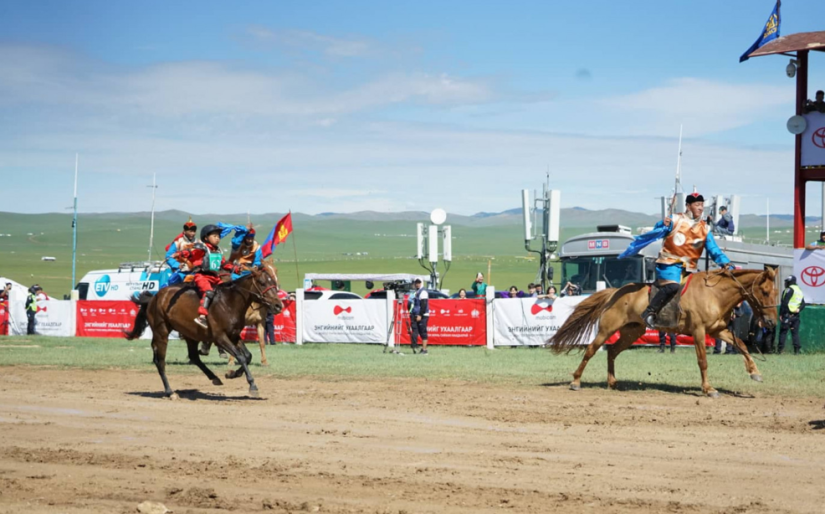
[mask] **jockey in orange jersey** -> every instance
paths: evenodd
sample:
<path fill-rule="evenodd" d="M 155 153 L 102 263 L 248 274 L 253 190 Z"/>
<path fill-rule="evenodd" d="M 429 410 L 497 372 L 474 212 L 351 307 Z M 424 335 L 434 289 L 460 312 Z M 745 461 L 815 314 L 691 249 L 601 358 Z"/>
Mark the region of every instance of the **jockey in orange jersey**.
<path fill-rule="evenodd" d="M 656 283 L 659 288 L 641 317 L 649 328 L 655 328 L 657 314 L 679 291 L 683 273 L 697 271 L 697 262 L 705 249 L 714 262 L 726 268 L 730 266 L 730 260 L 719 248 L 711 231 L 702 216 L 704 209 L 704 197 L 696 191 L 686 197 L 686 212 L 676 214 L 657 223 L 653 230 L 638 237 L 619 258 L 631 256 L 655 240 L 664 239 L 663 245 L 656 263 Z"/>
<path fill-rule="evenodd" d="M 237 246 L 233 244 L 233 250 L 228 260 L 235 266 L 232 279 L 236 279 L 245 274 L 244 272 L 238 272 L 239 267 L 256 268 L 261 266 L 262 261 L 261 248 L 255 239 L 256 232 L 251 225 L 246 230 L 240 242 Z"/>
<path fill-rule="evenodd" d="M 218 274 L 219 270 L 232 271 L 232 266 L 224 260 L 218 245 L 220 241 L 221 229 L 214 225 L 206 225 L 201 231 L 201 240 L 195 243 L 190 249 L 185 249 L 173 255 L 178 262 L 185 264 L 191 269 L 194 276 L 194 282 L 201 297 L 200 304 L 198 311 L 199 316 L 193 320 L 204 328 L 208 328 L 207 322 L 208 308 L 214 294 L 213 286 L 222 282 Z"/>

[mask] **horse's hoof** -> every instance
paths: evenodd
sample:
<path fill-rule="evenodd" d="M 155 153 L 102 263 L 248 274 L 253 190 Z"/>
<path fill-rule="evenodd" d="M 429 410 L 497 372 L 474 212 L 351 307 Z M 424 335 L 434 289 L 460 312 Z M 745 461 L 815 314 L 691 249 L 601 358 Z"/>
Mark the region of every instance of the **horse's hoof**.
<path fill-rule="evenodd" d="M 169 400 L 175 401 L 180 399 L 179 395 L 178 394 L 173 392 L 172 394 L 168 396 Z"/>
<path fill-rule="evenodd" d="M 706 393 L 708 397 L 713 398 L 719 398 L 720 396 L 717 390 L 711 390 Z"/>
<path fill-rule="evenodd" d="M 761 375 L 759 374 L 750 374 L 750 377 L 753 381 L 758 382 L 762 382 L 763 380 Z"/>
<path fill-rule="evenodd" d="M 581 388 L 580 384 L 572 383 L 570 385 L 570 390 L 577 391 L 579 391 Z"/>
<path fill-rule="evenodd" d="M 260 396 L 259 391 L 256 389 L 250 389 L 249 392 L 249 396 L 255 398 L 261 397 Z"/>
<path fill-rule="evenodd" d="M 220 386 L 224 385 L 223 384 L 223 382 L 218 378 L 216 378 L 212 380 L 213 385 Z"/>

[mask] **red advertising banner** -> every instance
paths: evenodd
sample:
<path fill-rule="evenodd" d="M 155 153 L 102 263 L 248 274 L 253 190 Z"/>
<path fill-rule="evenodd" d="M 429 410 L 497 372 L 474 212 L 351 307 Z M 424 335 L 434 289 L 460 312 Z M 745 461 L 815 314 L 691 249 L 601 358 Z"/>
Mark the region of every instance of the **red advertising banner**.
<path fill-rule="evenodd" d="M 647 328 L 645 334 L 633 343 L 635 345 L 660 345 L 659 331 L 653 329 Z M 693 346 L 694 341 L 692 337 L 687 335 L 678 334 L 676 340 L 678 345 L 686 345 Z M 606 340 L 606 344 L 614 344 L 620 338 L 619 331 Z M 706 336 L 705 341 L 705 346 L 712 346 L 715 344 L 715 340 L 709 336 Z M 668 337 L 667 343 L 669 346 L 670 340 Z"/>
<path fill-rule="evenodd" d="M 441 345 L 474 345 L 481 346 L 486 345 L 486 311 L 484 299 L 433 299 L 428 302 L 430 316 L 428 323 L 428 344 Z M 410 345 L 409 318 L 409 312 L 406 300 L 402 306 L 396 302 L 395 315 L 396 343 Z"/>
<path fill-rule="evenodd" d="M 123 337 L 123 331 L 131 329 L 138 311 L 138 307 L 130 301 L 92 301 L 82 300 L 77 302 L 76 313 L 76 335 L 80 337 L 106 337 L 119 338 Z"/>
<path fill-rule="evenodd" d="M 7 306 L 5 302 L 0 302 L 0 335 L 9 335 L 9 312 Z"/>
<path fill-rule="evenodd" d="M 296 342 L 296 302 L 293 300 L 282 300 L 284 307 L 283 311 L 274 317 L 275 342 Z M 258 340 L 257 326 L 247 326 L 242 332 L 241 337 L 243 341 L 248 342 Z"/>

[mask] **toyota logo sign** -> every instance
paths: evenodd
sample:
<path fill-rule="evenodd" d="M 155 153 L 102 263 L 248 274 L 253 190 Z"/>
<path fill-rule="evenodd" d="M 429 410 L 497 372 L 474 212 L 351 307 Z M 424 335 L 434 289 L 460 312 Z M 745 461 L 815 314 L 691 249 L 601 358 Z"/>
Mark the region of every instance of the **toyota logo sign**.
<path fill-rule="evenodd" d="M 825 284 L 825 269 L 819 266 L 809 266 L 802 271 L 800 277 L 804 284 L 810 287 L 819 287 Z"/>

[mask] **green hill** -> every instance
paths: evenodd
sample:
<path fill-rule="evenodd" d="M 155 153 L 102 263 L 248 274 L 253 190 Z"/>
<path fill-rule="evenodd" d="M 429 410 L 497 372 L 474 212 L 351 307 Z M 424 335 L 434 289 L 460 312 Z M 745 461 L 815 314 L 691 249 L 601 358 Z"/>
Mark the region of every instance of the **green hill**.
<path fill-rule="evenodd" d="M 428 214 L 424 212 L 390 213 L 361 212 L 349 214 L 293 215 L 295 232 L 287 243 L 278 247 L 274 255 L 283 287 L 294 290 L 306 272 L 392 272 L 425 273 L 415 259 L 415 221 L 427 222 Z M 487 272 L 488 260 L 492 263 L 492 283 L 502 290 L 514 284 L 521 289 L 536 278 L 537 262 L 529 260 L 522 241 L 521 216 L 512 212 L 478 216 L 449 215 L 448 222 L 453 228 L 454 263 L 445 277 L 444 286 L 454 291 L 470 285 L 477 271 Z M 72 239 L 71 214 L 21 214 L 0 212 L 0 274 L 26 285 L 38 282 L 52 296 L 61 297 L 71 289 L 71 261 Z M 78 235 L 77 280 L 90 270 L 112 268 L 122 262 L 146 260 L 149 255 L 149 213 L 93 213 L 79 215 Z M 592 211 L 581 209 L 562 209 L 562 240 L 595 229 L 596 224 L 617 223 L 634 227 L 651 225 L 658 220 L 655 216 L 616 210 Z M 153 259 L 162 259 L 165 246 L 179 233 L 189 214 L 178 211 L 161 211 L 155 215 L 155 239 L 151 255 Z M 254 215 L 259 241 L 263 240 L 283 213 Z M 199 226 L 218 220 L 237 224 L 246 223 L 246 215 L 204 215 L 192 216 Z M 771 238 L 790 242 L 789 221 L 771 219 L 771 225 L 781 232 Z M 764 239 L 764 228 L 745 228 L 745 236 L 760 240 Z M 56 262 L 42 262 L 42 256 L 56 257 Z M 363 285 L 354 285 L 356 292 L 364 293 Z M 297 273 L 293 240 L 297 249 Z"/>

